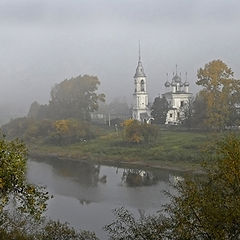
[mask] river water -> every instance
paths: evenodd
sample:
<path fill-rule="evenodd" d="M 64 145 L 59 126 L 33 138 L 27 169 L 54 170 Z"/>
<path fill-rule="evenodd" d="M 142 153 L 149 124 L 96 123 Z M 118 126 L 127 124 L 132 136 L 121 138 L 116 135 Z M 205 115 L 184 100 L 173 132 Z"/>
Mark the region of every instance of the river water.
<path fill-rule="evenodd" d="M 52 160 L 44 161 L 32 159 L 28 161 L 28 168 L 27 175 L 29 182 L 40 185 L 46 186 L 47 190 L 55 197 L 48 201 L 48 208 L 46 215 L 55 220 L 59 219 L 63 222 L 67 222 L 78 229 L 94 231 L 100 239 L 105 239 L 107 234 L 103 231 L 102 227 L 112 222 L 114 218 L 112 210 L 117 208 L 124 207 L 130 210 L 138 217 L 142 214 L 152 214 L 161 209 L 162 205 L 167 203 L 169 200 L 164 193 L 164 191 L 173 191 L 170 182 L 174 183 L 182 174 L 176 171 L 157 169 L 121 168 L 92 164 L 86 162 L 63 160 Z"/>

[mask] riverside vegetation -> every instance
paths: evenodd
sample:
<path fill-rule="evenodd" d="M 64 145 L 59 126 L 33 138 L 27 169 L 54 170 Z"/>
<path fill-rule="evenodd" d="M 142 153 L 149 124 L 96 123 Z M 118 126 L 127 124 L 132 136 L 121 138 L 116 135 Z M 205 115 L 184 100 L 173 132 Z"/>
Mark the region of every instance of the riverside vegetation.
<path fill-rule="evenodd" d="M 18 137 L 24 140 L 27 144 L 30 151 L 30 155 L 42 157 L 53 157 L 70 158 L 74 160 L 84 160 L 101 162 L 107 164 L 119 164 L 124 163 L 166 168 L 171 168 L 185 170 L 195 170 L 200 168 L 202 158 L 201 154 L 203 154 L 205 146 L 211 141 L 216 138 L 216 134 L 204 132 L 199 132 L 163 129 L 159 126 L 144 124 L 140 124 L 136 121 L 130 120 L 125 121 L 123 127 L 116 132 L 113 128 L 101 127 L 81 121 L 71 119 L 54 121 L 46 120 L 37 121 L 32 119 L 24 118 L 14 120 L 2 128 L 8 137 Z M 217 134 L 219 136 L 224 134 Z"/>
<path fill-rule="evenodd" d="M 109 239 L 116 240 L 124 239 L 149 240 L 168 239 L 177 240 L 184 239 L 188 240 L 193 239 L 217 239 L 222 240 L 235 239 L 239 239 L 240 235 L 240 229 L 239 225 L 240 217 L 240 191 L 239 187 L 240 177 L 240 137 L 232 135 L 221 140 L 210 150 L 215 153 L 214 158 L 211 153 L 211 161 L 204 167 L 205 175 L 187 177 L 175 185 L 178 195 L 170 195 L 170 203 L 166 205 L 162 211 L 151 216 L 142 216 L 141 219 L 135 219 L 131 213 L 124 209 L 115 210 L 116 219 L 104 228 L 108 233 Z M 41 216 L 46 207 L 47 194 L 44 189 L 27 183 L 25 178 L 26 156 L 26 149 L 24 145 L 18 141 L 8 141 L 3 138 L 0 141 L 1 158 L 0 171 L 0 198 L 1 202 L 0 215 L 0 239 L 21 240 L 96 240 L 98 239 L 94 233 L 84 231 L 78 232 L 66 224 L 63 224 L 57 221 L 47 220 Z M 14 203 L 10 209 L 8 203 Z"/>

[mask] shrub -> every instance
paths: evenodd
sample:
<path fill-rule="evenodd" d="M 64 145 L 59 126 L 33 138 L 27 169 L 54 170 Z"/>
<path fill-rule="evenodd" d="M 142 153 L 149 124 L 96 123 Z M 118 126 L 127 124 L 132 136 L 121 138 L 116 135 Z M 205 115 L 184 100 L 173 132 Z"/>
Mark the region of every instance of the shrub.
<path fill-rule="evenodd" d="M 124 140 L 130 143 L 150 143 L 155 141 L 158 135 L 159 130 L 156 126 L 144 123 L 140 123 L 139 121 L 131 119 L 124 121 L 123 126 L 123 128 Z"/>

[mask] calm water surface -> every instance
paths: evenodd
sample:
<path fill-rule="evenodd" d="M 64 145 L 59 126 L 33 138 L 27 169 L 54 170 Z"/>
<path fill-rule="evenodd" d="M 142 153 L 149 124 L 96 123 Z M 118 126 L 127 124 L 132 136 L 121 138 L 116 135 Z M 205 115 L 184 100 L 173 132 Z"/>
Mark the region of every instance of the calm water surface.
<path fill-rule="evenodd" d="M 31 183 L 46 186 L 48 191 L 55 197 L 48 202 L 47 216 L 66 222 L 79 229 L 91 230 L 96 232 L 98 237 L 102 239 L 107 238 L 102 228 L 105 225 L 111 223 L 114 218 L 112 210 L 123 206 L 132 211 L 137 217 L 141 214 L 150 214 L 155 212 L 160 209 L 162 204 L 169 202 L 163 191 L 173 191 L 170 186 L 170 182 L 175 181 L 181 174 L 175 171 L 163 170 L 118 168 L 100 165 L 89 164 L 85 162 L 64 160 L 55 160 L 43 161 L 31 159 L 28 163 L 28 178 Z"/>

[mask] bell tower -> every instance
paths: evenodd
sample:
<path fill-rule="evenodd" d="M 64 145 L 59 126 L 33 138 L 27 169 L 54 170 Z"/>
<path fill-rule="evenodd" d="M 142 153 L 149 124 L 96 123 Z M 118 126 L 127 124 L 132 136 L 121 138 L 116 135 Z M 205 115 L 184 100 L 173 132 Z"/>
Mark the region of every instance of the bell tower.
<path fill-rule="evenodd" d="M 141 59 L 141 55 L 140 42 L 139 45 L 139 56 L 138 63 L 134 77 L 134 83 L 135 89 L 133 95 L 133 103 L 132 118 L 137 120 L 140 121 L 145 121 L 149 120 L 150 116 L 150 111 L 148 107 L 148 96 L 146 84 L 146 75 L 145 75 Z"/>

